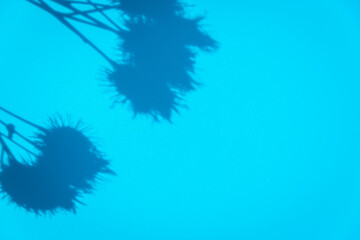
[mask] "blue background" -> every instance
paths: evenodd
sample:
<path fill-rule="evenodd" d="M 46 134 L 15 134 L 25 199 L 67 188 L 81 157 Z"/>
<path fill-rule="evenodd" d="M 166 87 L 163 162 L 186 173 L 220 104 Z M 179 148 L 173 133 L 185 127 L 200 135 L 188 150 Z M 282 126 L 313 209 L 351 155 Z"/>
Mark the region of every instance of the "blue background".
<path fill-rule="evenodd" d="M 45 124 L 48 117 L 56 113 L 72 115 L 74 120 L 80 118 L 92 128 L 93 136 L 111 161 L 112 168 L 119 176 L 107 178 L 95 194 L 84 196 L 85 207 L 81 205 L 77 214 L 63 213 L 53 216 L 36 216 L 10 204 L 5 200 L 0 200 L 0 239 L 8 240 L 35 239 L 157 239 L 202 239 L 206 240 L 257 239 L 342 239 L 360 239 L 360 147 L 359 107 L 360 99 L 360 2 L 353 0 L 315 0 L 296 1 L 274 0 L 241 0 L 237 1 L 191 0 L 185 2 L 195 5 L 187 10 L 191 13 L 205 14 L 205 28 L 221 45 L 216 53 L 198 55 L 195 78 L 203 83 L 202 88 L 186 97 L 189 108 L 174 116 L 172 124 L 166 122 L 158 123 L 146 117 L 134 117 L 128 108 L 120 105 L 111 108 L 113 92 L 111 88 L 102 86 L 103 70 L 107 63 L 93 50 L 51 16 L 25 1 L 0 1 L 0 104 L 38 124 Z M 110 55 L 115 56 L 116 37 L 85 27 L 81 28 Z M 32 133 L 24 126 L 24 132 Z M 0 118 L 8 120 L 3 113 Z"/>

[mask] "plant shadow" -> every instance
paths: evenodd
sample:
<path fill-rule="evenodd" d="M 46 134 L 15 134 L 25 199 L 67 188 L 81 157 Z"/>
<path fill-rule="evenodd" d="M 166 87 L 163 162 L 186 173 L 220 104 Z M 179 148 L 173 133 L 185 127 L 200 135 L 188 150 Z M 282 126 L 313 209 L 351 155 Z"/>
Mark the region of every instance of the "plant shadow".
<path fill-rule="evenodd" d="M 37 157 L 30 161 L 19 161 L 14 158 L 12 154 L 7 154 L 7 163 L 2 165 L 0 173 L 0 183 L 2 195 L 12 203 L 38 215 L 43 214 L 54 214 L 61 210 L 68 211 L 76 213 L 78 203 L 82 205 L 81 199 L 85 193 L 92 193 L 95 189 L 98 182 L 102 181 L 102 176 L 116 174 L 109 167 L 109 163 L 101 152 L 97 149 L 93 143 L 85 134 L 85 129 L 78 124 L 74 126 L 68 125 L 61 121 L 51 119 L 49 127 L 37 133 L 35 139 L 32 143 L 38 151 Z"/>
<path fill-rule="evenodd" d="M 34 5 L 49 13 L 56 18 L 65 26 L 101 55 L 111 66 L 105 70 L 105 77 L 104 82 L 114 90 L 115 99 L 113 103 L 123 103 L 130 107 L 135 115 L 143 114 L 152 116 L 155 120 L 164 119 L 170 121 L 174 112 L 179 112 L 179 107 L 186 107 L 184 98 L 188 93 L 197 89 L 201 84 L 194 79 L 196 58 L 199 52 L 212 52 L 218 48 L 218 43 L 204 30 L 202 22 L 205 17 L 189 17 L 186 11 L 188 6 L 178 0 L 113 0 L 105 4 L 96 3 L 90 0 L 83 1 L 61 0 L 44 1 L 26 0 Z M 72 24 L 74 21 L 101 29 L 115 34 L 119 41 L 117 48 L 120 57 L 114 60 L 110 57 L 97 45 L 88 38 L 85 34 Z M 56 8 L 51 3 L 68 11 L 66 13 Z M 117 15 L 107 15 L 106 11 L 111 11 Z"/>
<path fill-rule="evenodd" d="M 170 121 L 173 111 L 178 112 L 179 107 L 184 107 L 184 97 L 188 92 L 193 91 L 200 85 L 193 77 L 195 70 L 195 59 L 199 51 L 211 52 L 218 48 L 218 43 L 204 31 L 201 23 L 204 17 L 190 18 L 186 17 L 184 5 L 176 0 L 157 0 L 153 1 L 143 0 L 115 0 L 119 4 L 125 21 L 125 29 L 118 33 L 120 42 L 118 48 L 122 57 L 122 62 L 114 65 L 112 69 L 107 69 L 107 79 L 116 90 L 117 94 L 116 102 L 129 103 L 135 115 L 140 114 L 149 114 L 157 120 L 161 117 Z"/>

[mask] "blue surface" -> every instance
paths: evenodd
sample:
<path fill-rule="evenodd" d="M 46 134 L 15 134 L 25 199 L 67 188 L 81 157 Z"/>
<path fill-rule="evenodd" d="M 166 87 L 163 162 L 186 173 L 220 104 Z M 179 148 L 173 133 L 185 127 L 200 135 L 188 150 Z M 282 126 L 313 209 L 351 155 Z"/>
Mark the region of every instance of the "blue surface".
<path fill-rule="evenodd" d="M 119 176 L 107 178 L 94 194 L 84 196 L 85 207 L 81 205 L 77 214 L 63 213 L 50 217 L 36 216 L 10 204 L 5 200 L 0 200 L 0 238 L 8 240 L 41 239 L 180 239 L 262 239 L 308 239 L 347 240 L 360 239 L 360 190 L 359 186 L 360 154 L 359 115 L 360 43 L 360 3 L 354 0 L 306 1 L 231 1 L 187 0 L 194 5 L 189 11 L 205 14 L 205 28 L 221 45 L 216 53 L 198 55 L 195 78 L 203 83 L 202 87 L 188 96 L 185 101 L 189 107 L 173 117 L 173 124 L 165 122 L 157 123 L 146 117 L 135 117 L 125 106 L 117 105 L 111 109 L 112 90 L 101 86 L 102 69 L 107 63 L 76 36 L 49 15 L 24 1 L 2 1 L 0 12 L 0 101 L 1 105 L 39 124 L 45 123 L 48 117 L 56 113 L 72 115 L 74 119 L 81 118 L 89 126 Z M 117 41 L 112 35 L 89 29 L 83 29 L 112 56 L 116 56 L 114 49 Z"/>

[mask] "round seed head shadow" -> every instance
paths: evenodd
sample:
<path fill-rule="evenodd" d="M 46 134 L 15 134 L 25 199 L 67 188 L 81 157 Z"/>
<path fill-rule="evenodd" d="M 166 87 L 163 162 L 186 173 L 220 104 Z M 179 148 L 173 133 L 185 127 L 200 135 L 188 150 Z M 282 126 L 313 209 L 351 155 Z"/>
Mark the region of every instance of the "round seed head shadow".
<path fill-rule="evenodd" d="M 135 116 L 138 114 L 144 114 L 152 116 L 156 121 L 160 115 L 164 119 L 170 121 L 171 117 L 173 111 L 177 112 L 180 105 L 181 98 L 174 90 L 170 88 L 166 82 L 158 81 L 148 81 L 147 72 L 137 70 L 136 67 L 129 65 L 125 65 L 119 64 L 112 69 L 107 71 L 108 76 L 107 77 L 111 87 L 116 89 L 115 102 L 118 103 L 129 104 Z"/>
<path fill-rule="evenodd" d="M 109 162 L 104 159 L 104 155 L 99 151 L 91 140 L 85 135 L 86 129 L 81 127 L 81 124 L 77 124 L 73 127 L 70 125 L 66 125 L 63 121 L 51 120 L 51 124 L 46 132 L 41 132 L 36 135 L 36 144 L 40 150 L 40 154 L 37 160 L 38 165 L 50 172 L 69 185 L 85 192 L 92 192 L 94 185 L 99 179 L 99 174 L 108 174 L 113 172 L 108 168 Z"/>
<path fill-rule="evenodd" d="M 183 100 L 186 94 L 197 89 L 201 85 L 194 79 L 195 69 L 195 59 L 199 51 L 211 52 L 217 48 L 217 42 L 204 31 L 201 24 L 203 17 L 190 18 L 186 16 L 183 4 L 177 0 L 156 0 L 152 1 L 142 0 L 116 0 L 124 14 L 128 16 L 124 23 L 126 30 L 119 31 L 119 40 L 118 48 L 122 59 L 121 63 L 117 63 L 107 70 L 106 78 L 111 86 L 115 89 L 117 98 L 115 102 L 122 102 L 129 103 L 135 115 L 140 114 L 148 114 L 158 120 L 158 116 L 171 122 L 172 112 L 179 112 L 179 107 L 186 107 Z"/>
<path fill-rule="evenodd" d="M 62 120 L 50 120 L 49 127 L 41 131 L 36 134 L 34 144 L 38 150 L 38 156 L 32 164 L 26 164 L 10 158 L 0 173 L 1 190 L 9 200 L 17 205 L 37 214 L 46 213 L 55 213 L 60 210 L 63 210 L 76 212 L 77 203 L 81 203 L 80 199 L 84 193 L 91 193 L 96 188 L 96 184 L 107 174 L 115 174 L 109 168 L 109 163 L 85 133 L 85 129 L 81 128 L 80 124 L 73 125 L 67 124 Z"/>

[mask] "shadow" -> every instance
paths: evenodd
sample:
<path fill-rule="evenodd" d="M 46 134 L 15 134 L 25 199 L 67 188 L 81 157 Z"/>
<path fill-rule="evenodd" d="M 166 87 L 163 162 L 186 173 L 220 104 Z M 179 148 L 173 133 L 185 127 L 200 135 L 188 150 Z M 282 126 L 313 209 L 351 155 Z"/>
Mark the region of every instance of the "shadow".
<path fill-rule="evenodd" d="M 107 4 L 99 4 L 92 1 L 53 0 L 50 2 L 55 3 L 68 11 L 67 13 L 58 10 L 45 0 L 26 0 L 30 3 L 40 8 L 53 16 L 102 56 L 111 66 L 106 72 L 106 84 L 111 86 L 115 91 L 115 103 L 123 103 L 130 106 L 135 115 L 142 114 L 151 115 L 156 121 L 160 118 L 171 121 L 172 112 L 178 112 L 179 107 L 185 107 L 184 98 L 186 94 L 197 89 L 200 84 L 192 78 L 195 72 L 195 58 L 200 51 L 210 52 L 217 49 L 218 43 L 204 31 L 201 23 L 204 17 L 197 17 L 191 18 L 186 16 L 185 5 L 178 0 L 113 0 Z M 119 39 L 118 49 L 120 54 L 120 59 L 113 60 L 71 23 L 80 22 L 115 34 Z M 115 21 L 104 12 L 109 10 L 119 12 L 121 21 Z M 93 8 L 85 10 L 77 5 L 80 5 Z"/>
<path fill-rule="evenodd" d="M 79 124 L 73 126 L 66 124 L 61 120 L 50 120 L 50 124 L 48 128 L 38 131 L 33 142 L 34 146 L 38 150 L 38 154 L 31 164 L 17 161 L 12 154 L 8 155 L 7 164 L 2 165 L 2 171 L 0 171 L 0 181 L 1 191 L 12 203 L 38 215 L 47 213 L 54 214 L 61 210 L 76 212 L 77 204 L 84 204 L 80 201 L 84 193 L 92 193 L 95 189 L 98 182 L 102 180 L 102 177 L 109 174 L 114 175 L 115 173 L 109 169 L 109 163 L 102 154 L 85 134 L 85 129 L 81 128 Z"/>
<path fill-rule="evenodd" d="M 111 86 L 115 87 L 117 94 L 117 102 L 129 103 L 135 114 L 149 114 L 157 120 L 159 116 L 170 121 L 172 112 L 178 112 L 179 106 L 184 106 L 183 99 L 187 93 L 196 89 L 200 84 L 193 79 L 195 59 L 199 51 L 214 51 L 217 47 L 217 42 L 201 29 L 202 17 L 194 18 L 187 18 L 182 4 L 175 0 L 157 0 L 153 1 L 143 0 L 116 0 L 124 14 L 126 30 L 121 30 L 118 35 L 120 40 L 119 49 L 124 61 L 113 66 L 113 69 L 107 71 L 107 76 Z"/>
<path fill-rule="evenodd" d="M 55 176 L 53 176 L 43 168 L 35 165 L 23 164 L 20 163 L 14 159 L 10 159 L 9 164 L 4 166 L 2 172 L 0 173 L 1 191 L 8 198 L 10 202 L 14 204 L 38 215 L 46 213 L 55 214 L 58 210 L 63 210 L 75 212 L 76 211 L 75 202 L 78 202 L 79 194 L 77 190 L 73 188 L 71 188 Z"/>

